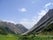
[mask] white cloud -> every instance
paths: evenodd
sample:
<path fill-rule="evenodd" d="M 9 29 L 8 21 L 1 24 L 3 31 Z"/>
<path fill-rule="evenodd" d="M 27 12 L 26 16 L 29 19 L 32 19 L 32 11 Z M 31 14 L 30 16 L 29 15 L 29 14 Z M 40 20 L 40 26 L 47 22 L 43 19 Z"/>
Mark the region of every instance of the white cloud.
<path fill-rule="evenodd" d="M 29 29 L 33 27 L 43 16 L 47 13 L 48 9 L 45 9 L 41 10 L 39 13 L 38 11 L 38 16 L 35 16 L 31 19 L 25 19 L 27 18 L 21 19 L 22 20 L 18 23 L 25 25 L 24 26 Z"/>
<path fill-rule="evenodd" d="M 49 9 L 48 6 L 53 5 L 53 3 L 49 2 L 50 3 L 45 4 L 43 8 L 45 8 L 39 12 L 38 13 L 38 17 L 37 17 L 39 21 L 41 18 L 42 17 L 47 13 Z"/>
<path fill-rule="evenodd" d="M 28 10 L 25 8 L 20 8 L 19 11 L 22 12 L 26 12 Z"/>
<path fill-rule="evenodd" d="M 27 18 L 22 19 L 19 23 L 24 25 L 25 27 L 29 29 L 33 27 L 41 18 L 41 17 L 45 15 L 47 11 L 45 10 L 40 10 L 42 11 L 38 12 L 38 16 L 35 16 L 31 19 L 25 19 Z"/>
<path fill-rule="evenodd" d="M 1 20 L 5 22 L 10 22 L 15 24 L 17 23 L 11 20 Z"/>
<path fill-rule="evenodd" d="M 51 3 L 47 3 L 46 5 L 45 3 L 44 9 L 38 12 L 38 16 L 35 16 L 31 19 L 26 19 L 28 18 L 21 19 L 19 23 L 24 25 L 26 28 L 30 29 L 31 28 L 43 17 L 47 12 L 48 11 L 47 6 L 51 5 Z M 22 8 L 20 9 L 19 10 L 19 11 L 24 12 L 28 11 L 25 9 L 27 8 Z M 15 22 L 7 20 L 10 22 L 15 23 Z M 6 19 L 5 21 L 7 21 Z"/>
<path fill-rule="evenodd" d="M 45 8 L 49 8 L 48 7 L 53 5 L 53 2 L 48 2 L 50 3 L 45 4 Z"/>
<path fill-rule="evenodd" d="M 44 6 L 46 7 L 50 6 L 52 3 L 48 3 Z"/>
<path fill-rule="evenodd" d="M 19 24 L 21 24 L 25 26 L 25 27 L 29 29 L 33 27 L 41 18 L 43 16 L 46 14 L 47 10 L 40 10 L 42 11 L 38 12 L 38 16 L 35 16 L 31 19 L 24 18 L 19 21 Z M 16 22 L 9 20 L 4 20 L 2 21 L 12 22 L 10 23 L 15 23 L 16 25 Z"/>
<path fill-rule="evenodd" d="M 42 11 L 38 12 L 38 16 L 35 16 L 31 19 L 24 18 L 19 21 L 19 24 L 21 24 L 25 26 L 25 27 L 29 29 L 33 27 L 41 18 L 41 17 L 45 15 L 48 10 L 40 10 Z M 16 22 L 8 20 L 3 20 L 9 22 L 17 24 L 16 23 Z"/>
<path fill-rule="evenodd" d="M 25 19 L 22 19 L 19 23 L 24 25 L 26 28 L 30 29 L 33 25 L 34 24 L 33 21 L 32 21 L 29 19 L 23 18 Z"/>
<path fill-rule="evenodd" d="M 45 10 L 41 10 L 38 14 L 39 19 L 40 18 L 46 14 L 48 10 L 44 9 Z"/>
<path fill-rule="evenodd" d="M 42 11 L 38 12 L 38 16 L 34 16 L 33 21 L 35 25 L 45 14 L 49 11 L 47 10 L 40 10 Z"/>

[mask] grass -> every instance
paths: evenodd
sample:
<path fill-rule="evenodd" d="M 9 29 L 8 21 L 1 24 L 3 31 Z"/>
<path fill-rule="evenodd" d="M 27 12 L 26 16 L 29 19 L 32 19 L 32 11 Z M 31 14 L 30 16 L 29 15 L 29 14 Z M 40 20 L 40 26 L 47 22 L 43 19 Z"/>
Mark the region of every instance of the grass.
<path fill-rule="evenodd" d="M 7 35 L 0 35 L 0 40 L 17 40 L 19 38 L 15 36 L 16 35 L 9 34 Z"/>
<path fill-rule="evenodd" d="M 53 40 L 53 35 L 36 35 L 38 36 L 33 39 L 40 40 Z"/>
<path fill-rule="evenodd" d="M 23 39 L 32 40 L 53 40 L 53 35 L 34 35 L 36 36 L 31 35 L 29 36 L 28 36 L 22 39 L 25 40 Z"/>
<path fill-rule="evenodd" d="M 53 35 L 34 35 L 36 36 L 33 35 L 23 36 L 11 34 L 5 35 L 1 35 L 0 33 L 0 40 L 53 40 Z"/>

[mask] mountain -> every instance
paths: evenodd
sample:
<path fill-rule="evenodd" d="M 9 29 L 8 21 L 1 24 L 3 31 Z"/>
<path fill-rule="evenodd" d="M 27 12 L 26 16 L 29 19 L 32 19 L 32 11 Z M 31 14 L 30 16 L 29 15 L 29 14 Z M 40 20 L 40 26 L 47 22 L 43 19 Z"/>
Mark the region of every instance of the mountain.
<path fill-rule="evenodd" d="M 52 31 L 53 33 L 53 9 L 52 9 L 48 10 L 48 12 L 36 23 L 38 24 L 36 24 L 28 31 L 22 34 L 23 35 L 33 34 L 43 32 L 41 31 L 46 31 L 51 32 Z"/>
<path fill-rule="evenodd" d="M 27 29 L 21 24 L 16 24 L 8 22 L 0 21 L 0 33 L 4 34 L 7 33 L 5 34 L 9 33 L 20 34 L 21 34 L 27 31 L 29 29 Z"/>
<path fill-rule="evenodd" d="M 27 29 L 21 24 L 16 24 L 15 26 L 19 29 L 21 33 L 23 33 L 27 31 L 29 29 Z"/>

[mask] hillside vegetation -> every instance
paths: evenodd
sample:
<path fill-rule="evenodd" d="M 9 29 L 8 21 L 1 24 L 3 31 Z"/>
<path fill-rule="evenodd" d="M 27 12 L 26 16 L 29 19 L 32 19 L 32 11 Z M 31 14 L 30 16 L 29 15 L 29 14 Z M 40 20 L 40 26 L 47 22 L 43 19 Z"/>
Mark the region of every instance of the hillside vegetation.
<path fill-rule="evenodd" d="M 53 24 L 50 25 L 45 29 L 41 32 L 37 34 L 34 33 L 35 34 L 25 35 L 25 36 L 19 35 L 19 34 L 15 34 L 14 31 L 12 31 L 13 29 L 11 30 L 8 25 L 8 27 L 6 27 L 7 25 L 4 25 L 4 24 L 0 23 L 0 40 L 53 40 Z M 17 24 L 16 26 L 20 26 Z M 16 28 L 19 28 L 19 27 L 16 27 Z M 9 24 L 8 24 L 9 25 Z M 15 30 L 16 31 L 16 30 Z M 22 31 L 23 31 L 23 30 Z"/>
<path fill-rule="evenodd" d="M 0 40 L 53 40 L 53 35 L 30 35 L 24 36 L 11 34 L 7 34 L 9 35 L 0 35 Z"/>

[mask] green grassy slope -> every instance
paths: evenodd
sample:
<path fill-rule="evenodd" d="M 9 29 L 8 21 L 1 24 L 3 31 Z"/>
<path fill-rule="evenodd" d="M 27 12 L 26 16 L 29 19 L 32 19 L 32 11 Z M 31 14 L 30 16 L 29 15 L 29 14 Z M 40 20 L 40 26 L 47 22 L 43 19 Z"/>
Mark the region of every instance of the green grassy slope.
<path fill-rule="evenodd" d="M 0 33 L 0 40 L 53 40 L 53 35 L 35 35 L 34 37 L 34 35 L 22 36 L 19 35 L 19 36 L 11 34 L 5 35 L 1 35 Z"/>
<path fill-rule="evenodd" d="M 0 40 L 17 40 L 19 38 L 17 36 L 10 34 L 6 35 L 0 35 Z"/>

